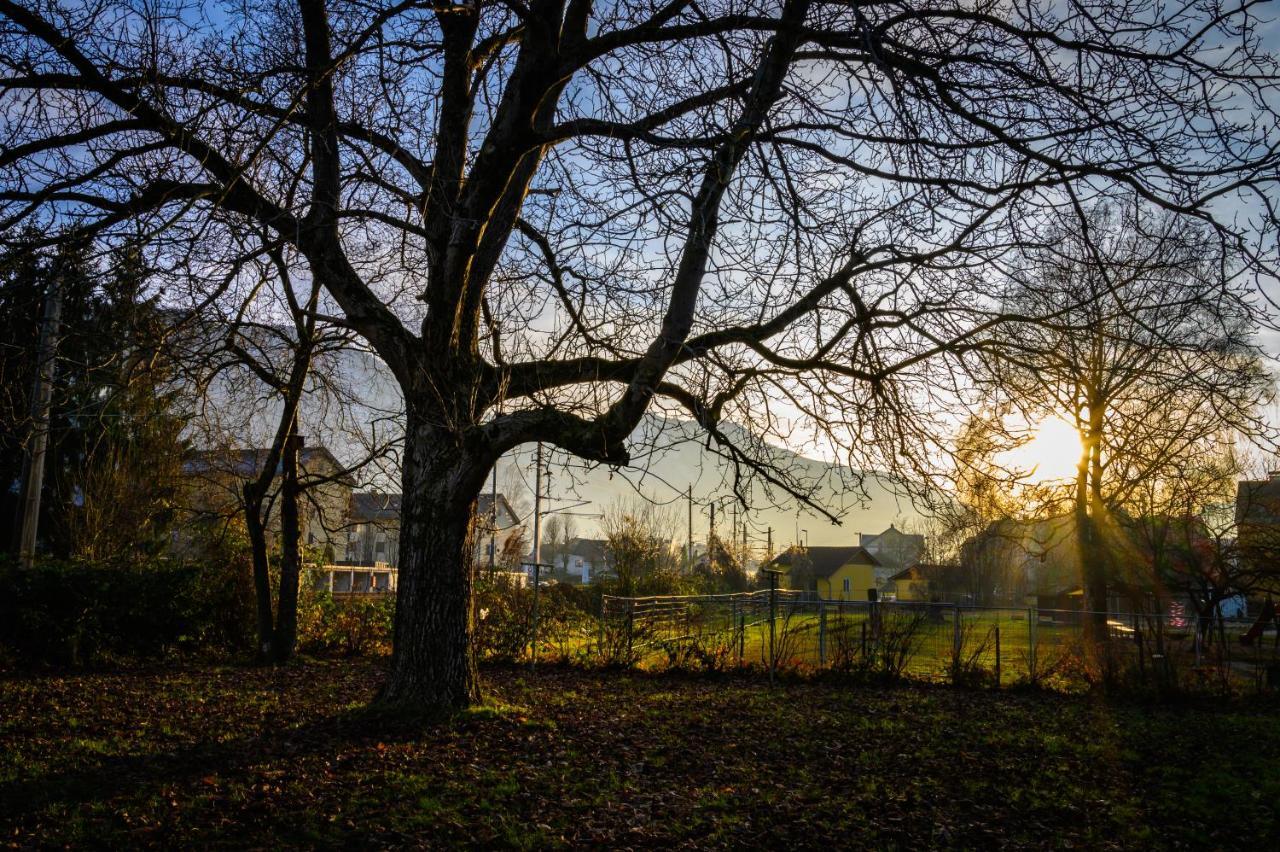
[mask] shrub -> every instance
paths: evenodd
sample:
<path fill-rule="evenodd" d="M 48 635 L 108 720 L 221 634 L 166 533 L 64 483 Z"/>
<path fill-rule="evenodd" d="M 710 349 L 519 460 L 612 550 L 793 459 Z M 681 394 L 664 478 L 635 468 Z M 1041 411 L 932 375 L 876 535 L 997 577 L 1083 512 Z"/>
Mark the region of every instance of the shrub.
<path fill-rule="evenodd" d="M 26 571 L 9 564 L 0 569 L 0 642 L 16 666 L 93 666 L 121 657 L 148 658 L 175 651 L 226 653 L 245 647 L 252 633 L 252 592 L 247 561 L 239 560 L 222 563 L 184 563 L 161 559 L 145 563 L 96 563 L 45 561 Z"/>
<path fill-rule="evenodd" d="M 299 591 L 298 618 L 298 650 L 314 654 L 340 654 L 348 656 L 390 653 L 396 599 L 394 594 L 386 593 L 353 596 L 337 599 L 327 590 L 315 590 L 310 583 L 304 582 Z"/>
<path fill-rule="evenodd" d="M 485 572 L 477 579 L 475 599 L 476 613 L 474 638 L 478 656 L 485 659 L 511 662 L 526 658 L 533 635 L 533 589 L 509 578 L 505 575 Z M 565 662 L 579 658 L 585 653 L 594 632 L 594 622 L 587 609 L 592 600 L 591 592 L 568 584 L 550 583 L 540 588 L 538 598 L 538 656 Z"/>

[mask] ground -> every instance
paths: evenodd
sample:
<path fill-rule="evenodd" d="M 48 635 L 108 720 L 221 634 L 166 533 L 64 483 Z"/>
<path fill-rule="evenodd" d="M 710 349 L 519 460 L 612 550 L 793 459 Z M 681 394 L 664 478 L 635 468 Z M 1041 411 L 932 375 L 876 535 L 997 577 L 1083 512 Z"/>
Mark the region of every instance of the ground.
<path fill-rule="evenodd" d="M 390 719 L 365 710 L 384 673 L 377 660 L 309 661 L 279 671 L 203 666 L 67 676 L 13 676 L 0 680 L 0 838 L 13 846 L 77 844 L 196 846 L 613 846 L 979 847 L 1272 848 L 1280 836 L 1280 708 L 1259 704 L 1152 706 L 1032 692 L 967 691 L 941 686 L 874 687 L 830 680 L 789 682 L 772 689 L 759 678 L 629 674 L 557 668 L 485 669 L 489 706 L 443 721 Z"/>

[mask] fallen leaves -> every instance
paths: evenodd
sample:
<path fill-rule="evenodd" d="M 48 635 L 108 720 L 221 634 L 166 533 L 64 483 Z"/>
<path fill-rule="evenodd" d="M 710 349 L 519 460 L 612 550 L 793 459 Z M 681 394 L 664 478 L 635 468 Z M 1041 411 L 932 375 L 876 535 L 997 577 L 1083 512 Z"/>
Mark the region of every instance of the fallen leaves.
<path fill-rule="evenodd" d="M 0 680 L 0 838 L 10 846 L 67 844 L 261 846 L 269 844 L 391 846 L 827 846 L 1082 847 L 1232 846 L 1276 836 L 1280 784 L 1280 713 L 1274 708 L 1143 708 L 1054 695 L 962 691 L 939 687 L 868 688 L 831 681 L 787 684 L 771 690 L 760 681 L 590 672 L 555 668 L 486 670 L 489 704 L 430 727 L 363 710 L 383 677 L 378 662 L 311 662 L 277 671 L 218 667 Z"/>

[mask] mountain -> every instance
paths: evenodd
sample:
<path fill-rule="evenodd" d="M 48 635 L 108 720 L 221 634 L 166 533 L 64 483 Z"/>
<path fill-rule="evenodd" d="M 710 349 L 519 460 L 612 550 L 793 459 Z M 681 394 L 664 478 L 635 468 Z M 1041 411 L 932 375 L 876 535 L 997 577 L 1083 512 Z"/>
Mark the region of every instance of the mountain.
<path fill-rule="evenodd" d="M 686 490 L 692 488 L 694 540 L 705 541 L 710 522 L 710 502 L 717 502 L 717 532 L 727 538 L 735 513 L 733 464 L 708 448 L 706 437 L 693 423 L 649 415 L 638 429 L 633 444 L 633 466 L 616 469 L 586 463 L 552 448 L 546 448 L 546 509 L 572 518 L 580 537 L 600 537 L 599 513 L 639 496 L 666 507 L 679 541 L 687 536 L 689 508 Z M 770 445 L 756 450 L 767 454 L 772 464 L 811 487 L 814 500 L 841 518 L 840 526 L 774 488 L 770 491 L 757 476 L 741 486 L 753 510 L 737 514 L 747 524 L 749 541 L 755 548 L 764 546 L 770 527 L 775 550 L 800 538 L 813 545 L 857 544 L 857 533 L 879 533 L 891 524 L 912 526 L 920 515 L 888 475 L 858 472 L 842 466 L 804 456 L 787 448 Z M 402 399 L 394 379 L 379 359 L 368 353 L 347 350 L 318 365 L 328 385 L 348 397 L 341 406 L 331 393 L 305 398 L 299 423 L 308 443 L 325 445 L 347 465 L 366 455 L 365 447 L 384 445 L 401 433 Z M 279 404 L 265 398 L 252 378 L 228 373 L 212 386 L 191 438 L 198 445 L 230 440 L 239 445 L 266 443 L 275 426 Z M 535 448 L 525 445 L 508 454 L 497 468 L 498 487 L 524 518 L 532 516 Z M 360 473 L 363 488 L 398 492 L 395 451 Z M 736 446 L 747 446 L 752 440 L 744 429 L 728 424 L 724 430 Z"/>

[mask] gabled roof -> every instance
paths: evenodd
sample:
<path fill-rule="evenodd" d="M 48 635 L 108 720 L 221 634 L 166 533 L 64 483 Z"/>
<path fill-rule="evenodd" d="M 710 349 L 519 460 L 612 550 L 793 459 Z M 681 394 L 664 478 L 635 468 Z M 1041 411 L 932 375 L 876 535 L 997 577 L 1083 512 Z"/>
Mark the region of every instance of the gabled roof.
<path fill-rule="evenodd" d="M 923 534 L 904 532 L 898 529 L 892 523 L 888 528 L 880 533 L 874 534 L 859 533 L 860 543 L 864 546 L 876 546 L 894 539 L 915 546 L 923 547 L 925 538 Z"/>
<path fill-rule="evenodd" d="M 1266 524 L 1280 523 L 1280 474 L 1276 474 L 1265 480 L 1243 480 L 1238 482 L 1235 512 L 1236 523 L 1244 522 Z"/>
<path fill-rule="evenodd" d="M 812 566 L 815 575 L 822 577 L 829 577 L 846 564 L 868 565 L 874 567 L 882 564 L 862 546 L 813 546 L 806 548 L 791 548 L 775 557 L 769 564 L 789 568 L 805 562 Z"/>
<path fill-rule="evenodd" d="M 893 581 L 905 580 L 910 581 L 938 581 L 943 574 L 957 570 L 956 566 L 938 564 L 916 563 L 892 575 L 888 580 Z"/>
<path fill-rule="evenodd" d="M 402 510 L 402 494 L 371 492 L 358 492 L 351 495 L 349 510 L 349 520 L 354 523 L 399 522 Z M 476 517 L 485 520 L 492 516 L 494 497 L 492 493 L 479 495 L 476 508 Z M 497 496 L 497 503 L 500 512 L 506 513 L 510 518 L 515 519 L 516 515 L 500 492 Z M 504 526 L 500 524 L 499 528 L 504 529 L 511 525 Z"/>
<path fill-rule="evenodd" d="M 401 511 L 401 494 L 387 494 L 375 492 L 360 492 L 351 494 L 349 510 L 349 520 L 356 523 L 386 521 L 398 521 Z"/>
<path fill-rule="evenodd" d="M 210 475 L 219 476 L 233 476 L 240 479 L 247 479 L 257 476 L 269 453 L 269 448 L 221 448 L 192 451 L 183 464 L 183 474 L 197 476 Z M 337 473 L 337 481 L 349 486 L 354 485 L 354 479 L 347 473 L 343 472 L 343 466 L 324 445 L 303 446 L 299 453 L 299 464 L 304 475 L 317 476 L 329 476 Z M 277 464 L 276 474 L 280 474 L 280 465 Z"/>
<path fill-rule="evenodd" d="M 493 492 L 480 494 L 477 500 L 476 509 L 476 517 L 483 519 L 493 518 L 494 497 Z M 505 529 L 511 526 L 519 524 L 519 520 L 514 510 L 509 504 L 503 493 L 499 492 L 496 497 L 499 514 L 504 513 L 514 520 L 514 524 L 503 525 L 500 521 L 498 529 Z"/>
<path fill-rule="evenodd" d="M 569 555 L 578 556 L 593 563 L 600 563 L 606 559 L 608 544 L 606 540 L 598 539 L 574 538 L 565 550 Z"/>

